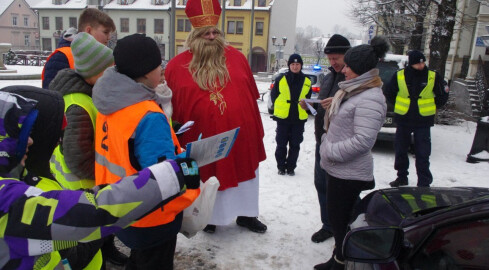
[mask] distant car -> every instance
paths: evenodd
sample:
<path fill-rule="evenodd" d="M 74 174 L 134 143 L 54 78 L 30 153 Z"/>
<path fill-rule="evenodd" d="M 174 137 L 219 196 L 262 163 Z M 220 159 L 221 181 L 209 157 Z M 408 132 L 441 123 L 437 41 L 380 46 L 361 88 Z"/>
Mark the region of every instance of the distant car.
<path fill-rule="evenodd" d="M 379 75 L 383 83 L 382 89 L 385 94 L 387 85 L 390 81 L 394 75 L 399 69 L 404 68 L 408 60 L 408 56 L 400 55 L 388 54 L 378 63 L 377 67 L 379 70 Z M 383 126 L 377 136 L 377 140 L 384 141 L 394 141 L 395 138 L 396 126 L 394 122 L 394 104 L 387 103 L 387 111 Z"/>
<path fill-rule="evenodd" d="M 489 189 L 473 187 L 437 188 L 415 187 L 400 187 L 374 191 L 368 195 L 358 204 L 343 245 L 343 251 L 346 261 L 346 270 L 359 269 L 365 270 L 372 269 L 414 269 L 488 269 L 489 265 Z"/>
<path fill-rule="evenodd" d="M 320 88 L 320 84 L 326 73 L 325 72 L 322 67 L 318 66 L 313 66 L 315 67 L 303 67 L 302 72 L 311 80 L 312 94 L 311 98 L 317 98 Z M 280 68 L 276 73 L 272 75 L 272 80 L 271 84 L 269 88 L 270 92 L 272 90 L 275 82 L 275 79 L 281 74 L 283 74 L 288 71 L 288 68 Z M 273 104 L 270 95 L 269 96 L 267 105 L 269 114 L 273 114 Z"/>

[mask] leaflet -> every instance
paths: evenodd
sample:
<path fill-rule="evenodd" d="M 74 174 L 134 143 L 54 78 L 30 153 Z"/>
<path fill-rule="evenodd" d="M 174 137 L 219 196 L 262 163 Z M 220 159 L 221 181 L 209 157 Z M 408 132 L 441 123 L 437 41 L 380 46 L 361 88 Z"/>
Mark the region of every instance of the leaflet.
<path fill-rule="evenodd" d="M 238 134 L 240 127 L 227 131 L 213 136 L 189 143 L 187 144 L 186 149 L 186 157 L 190 157 L 196 161 L 199 167 L 215 162 L 228 156 L 232 148 Z"/>

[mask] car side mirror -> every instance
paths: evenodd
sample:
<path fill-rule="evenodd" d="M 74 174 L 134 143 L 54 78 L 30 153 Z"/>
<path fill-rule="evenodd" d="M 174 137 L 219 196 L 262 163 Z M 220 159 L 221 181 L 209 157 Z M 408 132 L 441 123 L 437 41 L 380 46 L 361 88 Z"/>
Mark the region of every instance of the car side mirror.
<path fill-rule="evenodd" d="M 397 257 L 402 246 L 404 235 L 403 231 L 399 228 L 387 227 L 367 228 L 358 228 L 351 231 L 346 235 L 343 246 L 343 253 L 346 259 L 347 260 L 356 262 L 373 263 L 387 263 L 392 261 Z"/>

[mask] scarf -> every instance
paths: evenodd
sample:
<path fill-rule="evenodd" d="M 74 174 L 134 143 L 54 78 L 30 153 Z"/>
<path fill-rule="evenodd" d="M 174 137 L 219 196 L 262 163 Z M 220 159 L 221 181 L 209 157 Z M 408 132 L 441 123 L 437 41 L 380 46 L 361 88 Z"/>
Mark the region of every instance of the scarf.
<path fill-rule="evenodd" d="M 338 113 L 341 103 L 345 101 L 351 97 L 369 89 L 376 87 L 382 87 L 382 82 L 379 76 L 379 71 L 376 67 L 363 74 L 353 79 L 345 81 L 338 83 L 339 89 L 334 96 L 332 102 L 328 108 L 327 106 L 326 112 L 324 118 L 324 130 L 327 132 L 330 122 L 332 116 Z"/>

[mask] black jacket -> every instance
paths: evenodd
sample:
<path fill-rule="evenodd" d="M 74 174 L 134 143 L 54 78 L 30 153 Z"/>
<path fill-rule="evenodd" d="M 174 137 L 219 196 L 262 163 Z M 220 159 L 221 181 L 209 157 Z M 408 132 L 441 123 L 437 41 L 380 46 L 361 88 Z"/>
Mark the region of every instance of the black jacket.
<path fill-rule="evenodd" d="M 413 69 L 410 65 L 404 70 L 405 78 L 411 100 L 408 112 L 404 115 L 395 114 L 394 121 L 399 125 L 413 127 L 426 127 L 433 126 L 435 116 L 421 116 L 419 113 L 418 103 L 417 101 L 420 94 L 428 82 L 428 73 L 429 69 L 426 67 L 421 71 Z M 435 102 L 437 109 L 444 105 L 448 99 L 448 92 L 445 91 L 445 83 L 442 77 L 436 72 L 435 83 L 433 90 L 435 97 Z M 392 104 L 395 104 L 396 97 L 399 91 L 397 76 L 397 72 L 396 72 L 387 86 L 385 94 L 387 101 Z"/>
<path fill-rule="evenodd" d="M 343 73 L 338 73 L 331 67 L 329 67 L 330 72 L 326 74 L 321 84 L 318 99 L 324 99 L 329 97 L 333 97 L 339 88 L 338 83 L 345 80 L 345 77 Z M 325 132 L 323 127 L 324 125 L 324 119 L 325 111 L 320 104 L 315 103 L 315 109 L 317 110 L 317 114 L 315 117 L 315 130 L 316 142 L 319 143 L 321 142 L 321 137 Z"/>
<path fill-rule="evenodd" d="M 307 121 L 305 120 L 299 120 L 299 113 L 297 109 L 292 109 L 293 108 L 297 108 L 299 98 L 306 76 L 302 71 L 298 73 L 295 73 L 288 71 L 286 73 L 277 77 L 274 83 L 274 86 L 270 93 L 273 105 L 280 93 L 279 88 L 279 83 L 281 79 L 285 76 L 291 92 L 290 94 L 291 100 L 291 110 L 289 112 L 289 116 L 285 119 L 273 118 L 277 121 Z M 312 93 L 311 87 L 305 98 L 310 98 Z"/>

